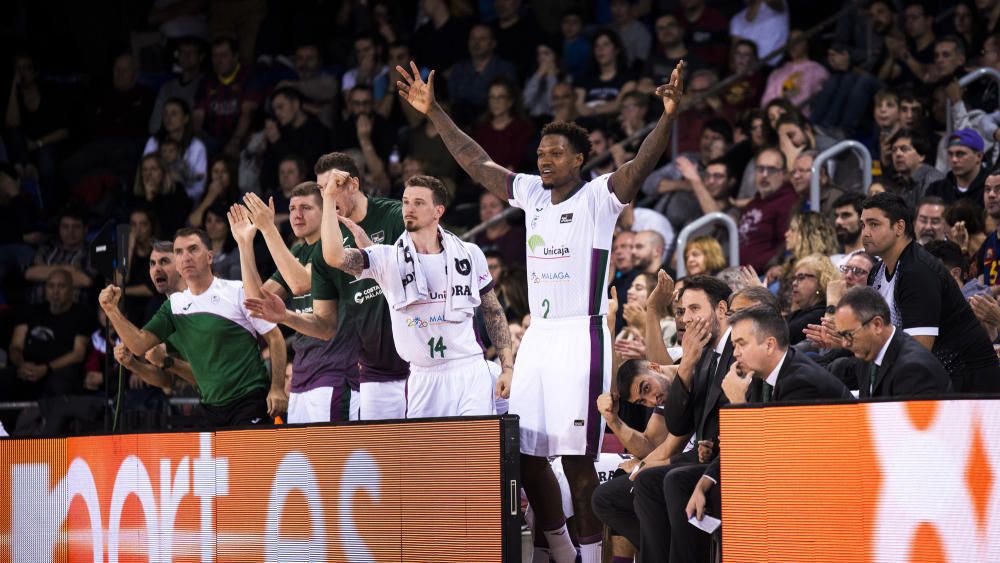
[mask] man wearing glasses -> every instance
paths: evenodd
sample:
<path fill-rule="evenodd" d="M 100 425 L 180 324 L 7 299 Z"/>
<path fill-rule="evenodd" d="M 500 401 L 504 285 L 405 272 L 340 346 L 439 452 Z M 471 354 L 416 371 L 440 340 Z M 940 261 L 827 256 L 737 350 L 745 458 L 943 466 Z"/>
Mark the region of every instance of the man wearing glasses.
<path fill-rule="evenodd" d="M 743 264 L 752 266 L 758 271 L 765 271 L 767 262 L 783 247 L 785 233 L 788 227 L 790 214 L 796 205 L 797 195 L 786 176 L 787 163 L 783 153 L 775 147 L 765 147 L 758 152 L 755 161 L 755 177 L 756 193 L 742 213 L 739 221 L 740 255 Z"/>
<path fill-rule="evenodd" d="M 851 255 L 843 265 L 839 266 L 845 285 L 845 289 L 849 290 L 856 287 L 863 287 L 867 285 L 868 277 L 871 271 L 877 263 L 875 258 L 863 251 L 859 251 Z"/>
<path fill-rule="evenodd" d="M 890 316 L 889 307 L 877 290 L 867 287 L 857 287 L 846 292 L 839 302 L 835 316 L 837 333 L 844 345 L 858 360 L 856 372 L 860 398 L 879 397 L 896 397 L 941 394 L 951 391 L 951 381 L 945 369 L 934 355 L 908 334 L 895 328 L 888 320 Z"/>

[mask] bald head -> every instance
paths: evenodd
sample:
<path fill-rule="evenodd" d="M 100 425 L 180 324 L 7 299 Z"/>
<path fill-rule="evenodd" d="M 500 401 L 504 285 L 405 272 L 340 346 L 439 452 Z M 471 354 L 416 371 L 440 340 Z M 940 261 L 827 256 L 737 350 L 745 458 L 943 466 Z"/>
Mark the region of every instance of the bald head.
<path fill-rule="evenodd" d="M 642 272 L 651 273 L 657 272 L 661 264 L 662 257 L 665 249 L 665 242 L 663 238 L 659 233 L 649 230 L 637 232 L 634 241 L 632 250 L 634 267 Z"/>

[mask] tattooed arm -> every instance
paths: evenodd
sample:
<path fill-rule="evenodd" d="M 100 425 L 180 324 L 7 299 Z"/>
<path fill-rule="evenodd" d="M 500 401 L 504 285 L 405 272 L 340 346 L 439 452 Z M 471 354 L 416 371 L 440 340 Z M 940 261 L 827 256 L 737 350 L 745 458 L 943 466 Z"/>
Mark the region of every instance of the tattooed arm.
<path fill-rule="evenodd" d="M 416 110 L 424 114 L 434 124 L 450 153 L 474 181 L 482 185 L 503 201 L 508 200 L 507 179 L 512 172 L 492 161 L 486 151 L 456 125 L 437 103 L 434 96 L 434 79 L 435 71 L 431 71 L 428 80 L 424 82 L 415 63 L 411 62 L 409 72 L 398 65 L 396 69 L 404 80 L 397 82 L 398 93 Z"/>
<path fill-rule="evenodd" d="M 502 367 L 502 371 L 496 386 L 496 396 L 505 398 L 509 397 L 514 361 L 511 343 L 511 337 L 506 317 L 493 288 L 483 296 L 480 308 L 483 316 L 487 334 L 498 353 Z"/>
<path fill-rule="evenodd" d="M 674 117 L 679 107 L 683 89 L 682 72 L 685 64 L 681 60 L 672 73 L 670 83 L 657 88 L 656 95 L 663 98 L 664 110 L 654 129 L 643 141 L 634 159 L 621 166 L 611 177 L 611 184 L 620 202 L 631 203 L 640 189 L 642 183 L 653 170 L 657 162 L 666 150 Z"/>

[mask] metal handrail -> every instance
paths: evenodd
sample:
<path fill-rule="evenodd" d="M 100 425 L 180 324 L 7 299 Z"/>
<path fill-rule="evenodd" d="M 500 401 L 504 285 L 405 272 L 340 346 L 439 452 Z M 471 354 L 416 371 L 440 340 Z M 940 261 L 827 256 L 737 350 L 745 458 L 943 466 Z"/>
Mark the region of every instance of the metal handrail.
<path fill-rule="evenodd" d="M 964 87 L 974 82 L 984 78 L 991 78 L 997 85 L 1000 89 L 1000 71 L 989 67 L 981 67 L 971 71 L 960 78 L 958 82 L 960 87 Z M 946 118 L 947 124 L 946 132 L 948 136 L 953 132 L 954 120 L 952 112 L 952 103 L 950 99 L 946 99 L 946 104 L 947 114 Z"/>
<path fill-rule="evenodd" d="M 728 239 L 729 249 L 729 266 L 739 266 L 739 248 L 738 227 L 735 220 L 727 214 L 720 212 L 712 212 L 690 223 L 682 229 L 677 239 L 677 250 L 681 255 L 677 263 L 677 271 L 678 279 L 687 275 L 686 266 L 683 254 L 688 240 L 695 231 L 709 224 L 721 222 L 726 226 L 729 235 Z"/>
<path fill-rule="evenodd" d="M 821 167 L 828 160 L 846 151 L 854 151 L 861 161 L 862 167 L 862 188 L 866 196 L 872 182 L 872 158 L 868 149 L 862 144 L 853 140 L 844 140 L 818 154 L 813 161 L 811 169 L 810 192 L 810 209 L 815 212 L 820 212 Z"/>

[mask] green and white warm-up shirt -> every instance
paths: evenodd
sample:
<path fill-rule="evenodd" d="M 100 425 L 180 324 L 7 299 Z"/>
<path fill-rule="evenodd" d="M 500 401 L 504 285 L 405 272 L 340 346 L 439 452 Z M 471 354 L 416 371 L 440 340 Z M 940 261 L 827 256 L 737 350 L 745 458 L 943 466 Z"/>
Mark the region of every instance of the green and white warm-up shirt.
<path fill-rule="evenodd" d="M 171 342 L 191 364 L 203 403 L 212 406 L 225 405 L 250 393 L 269 387 L 269 375 L 258 346 L 258 335 L 267 333 L 276 328 L 275 324 L 251 317 L 249 311 L 243 305 L 245 297 L 242 282 L 215 278 L 207 291 L 193 296 L 190 289 L 172 294 L 143 329 L 165 341 L 169 336 Z"/>

